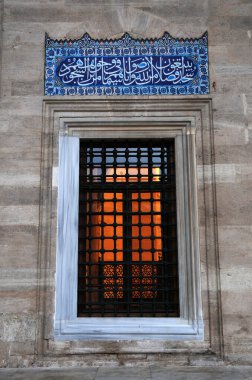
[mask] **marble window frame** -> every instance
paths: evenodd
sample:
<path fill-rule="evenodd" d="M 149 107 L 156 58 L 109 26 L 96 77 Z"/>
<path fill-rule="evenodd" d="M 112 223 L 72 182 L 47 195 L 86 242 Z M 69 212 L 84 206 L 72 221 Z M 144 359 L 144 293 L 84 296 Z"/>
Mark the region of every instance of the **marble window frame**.
<path fill-rule="evenodd" d="M 190 128 L 190 132 L 185 134 L 186 126 L 175 126 L 170 125 L 154 126 L 144 136 L 150 138 L 174 138 L 175 142 L 177 202 L 179 275 L 179 288 L 180 318 L 129 318 L 125 317 L 115 318 L 110 317 L 96 318 L 77 318 L 78 223 L 79 164 L 79 139 L 94 139 L 100 136 L 97 132 L 96 126 L 85 128 L 81 121 L 75 122 L 75 126 L 71 126 L 71 122 L 66 123 L 67 135 L 59 136 L 59 179 L 58 202 L 58 230 L 56 276 L 56 303 L 55 338 L 92 338 L 106 339 L 110 337 L 117 339 L 161 338 L 180 339 L 203 339 L 203 322 L 200 302 L 196 302 L 200 299 L 199 261 L 198 243 L 196 199 L 195 144 L 195 135 L 194 128 Z M 139 138 L 140 126 L 130 125 L 129 121 L 125 127 L 121 126 L 107 125 L 102 132 L 103 138 L 113 138 L 115 128 L 120 131 L 118 138 Z"/>
<path fill-rule="evenodd" d="M 113 340 L 118 339 L 123 341 L 160 339 L 170 341 L 179 340 L 186 341 L 191 340 L 206 341 L 220 351 L 221 336 L 216 331 L 220 325 L 220 316 L 218 312 L 209 316 L 212 308 L 204 308 L 204 320 L 210 321 L 211 326 L 203 324 L 200 260 L 198 215 L 199 211 L 197 197 L 199 186 L 197 179 L 196 144 L 204 153 L 198 163 L 207 164 L 208 159 L 212 163 L 211 151 L 213 142 L 211 138 L 212 129 L 211 116 L 211 102 L 210 98 L 192 99 L 144 98 L 138 99 L 132 98 L 114 99 L 110 98 L 100 99 L 54 99 L 44 101 L 44 125 L 42 141 L 42 166 L 40 232 L 40 280 L 39 292 L 45 286 L 51 285 L 51 294 L 48 290 L 43 304 L 39 304 L 39 309 L 43 315 L 48 315 L 40 324 L 41 338 L 49 341 L 102 340 Z M 174 137 L 176 142 L 176 156 L 178 192 L 178 228 L 181 239 L 179 246 L 179 265 L 180 281 L 181 318 L 160 318 L 142 319 L 129 318 L 123 321 L 119 317 L 100 321 L 90 318 L 76 318 L 76 299 L 72 292 L 65 292 L 64 282 L 69 275 L 66 270 L 69 260 L 64 249 L 67 237 L 56 231 L 56 221 L 58 217 L 58 232 L 68 224 L 65 214 L 66 206 L 78 186 L 76 172 L 78 156 L 78 138 L 93 138 L 103 136 L 120 138 L 127 137 L 135 128 L 134 137 L 151 137 L 155 136 Z M 212 294 L 211 301 L 207 296 L 206 303 L 214 305 L 218 305 L 218 266 L 216 261 L 207 276 L 214 280 L 209 282 Z M 60 163 L 59 177 L 58 212 L 56 208 L 57 187 L 52 188 L 56 181 L 53 177 Z M 205 227 L 211 236 L 212 242 L 216 241 L 215 229 L 206 217 Z M 213 199 L 213 190 L 203 186 L 203 192 L 206 200 Z M 71 181 L 65 179 L 63 173 L 69 175 L 68 165 L 71 160 L 74 174 Z M 216 251 L 207 247 L 209 256 L 216 259 Z M 76 234 L 76 210 L 71 217 Z M 74 285 L 77 272 L 76 264 L 76 274 L 70 270 Z M 211 336 L 211 327 L 215 328 L 215 336 Z M 50 268 L 48 273 L 43 272 L 46 266 Z M 70 190 L 70 198 L 63 193 Z M 206 207 L 215 208 L 207 202 Z M 79 200 L 75 199 L 75 209 Z M 56 285 L 54 274 L 56 270 Z M 57 234 L 58 242 L 54 239 Z M 60 159 L 58 155 L 60 145 Z M 56 299 L 55 305 L 51 302 Z"/>

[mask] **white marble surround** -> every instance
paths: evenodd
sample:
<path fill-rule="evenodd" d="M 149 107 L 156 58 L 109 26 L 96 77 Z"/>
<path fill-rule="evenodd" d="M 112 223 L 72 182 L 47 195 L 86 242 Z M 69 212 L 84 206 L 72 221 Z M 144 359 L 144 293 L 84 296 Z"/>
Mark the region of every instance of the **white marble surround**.
<path fill-rule="evenodd" d="M 99 339 L 150 339 L 203 339 L 203 325 L 200 298 L 199 253 L 198 245 L 197 210 L 195 164 L 195 128 L 191 126 L 189 134 L 184 133 L 186 126 L 181 125 L 176 127 L 170 125 L 159 127 L 148 131 L 149 138 L 166 138 L 171 137 L 175 138 L 176 163 L 178 239 L 180 318 L 78 318 L 77 314 L 78 224 L 79 165 L 79 138 L 94 138 L 98 135 L 94 125 L 91 131 L 86 131 L 85 125 L 79 122 L 79 127 L 73 131 L 69 128 L 68 135 L 60 136 L 59 147 L 59 179 L 58 202 L 58 236 L 57 263 L 55 335 L 55 339 L 88 339 L 92 338 Z M 139 127 L 132 125 L 125 131 L 119 127 L 117 131 L 121 130 L 120 137 L 136 138 L 139 134 Z M 112 138 L 114 127 L 108 126 L 102 133 L 103 138 Z M 193 251 L 191 251 L 190 240 L 194 242 Z M 187 144 L 190 144 L 191 151 L 190 155 Z"/>

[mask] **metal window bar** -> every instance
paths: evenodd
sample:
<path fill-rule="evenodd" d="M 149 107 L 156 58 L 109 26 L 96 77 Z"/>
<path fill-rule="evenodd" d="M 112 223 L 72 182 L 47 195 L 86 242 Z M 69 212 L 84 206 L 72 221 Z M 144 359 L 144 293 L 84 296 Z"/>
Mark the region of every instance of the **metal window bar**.
<path fill-rule="evenodd" d="M 80 149 L 79 245 L 78 282 L 78 317 L 179 317 L 178 265 L 176 208 L 175 163 L 174 139 L 152 140 L 109 140 L 105 139 L 89 140 L 81 140 Z"/>

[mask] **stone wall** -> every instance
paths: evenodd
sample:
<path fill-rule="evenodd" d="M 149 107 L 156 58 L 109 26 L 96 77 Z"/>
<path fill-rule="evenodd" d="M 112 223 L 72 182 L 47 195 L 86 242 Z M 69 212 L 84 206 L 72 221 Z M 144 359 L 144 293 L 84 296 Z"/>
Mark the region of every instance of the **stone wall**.
<path fill-rule="evenodd" d="M 38 318 L 38 304 L 42 302 L 38 297 L 39 280 L 38 275 L 39 258 L 38 254 L 42 112 L 44 76 L 44 40 L 46 31 L 53 38 L 76 38 L 87 32 L 94 38 L 116 38 L 127 32 L 137 37 L 160 37 L 165 30 L 175 37 L 198 37 L 207 29 L 209 34 L 209 57 L 215 148 L 217 209 L 218 223 L 220 282 L 222 307 L 224 359 L 232 362 L 243 363 L 252 361 L 252 255 L 251 251 L 252 215 L 252 32 L 252 0 L 111 0 L 5 0 L 0 3 L 1 21 L 0 47 L 2 46 L 0 85 L 1 89 L 0 117 L 1 133 L 0 163 L 1 171 L 0 225 L 1 245 L 0 264 L 1 268 L 0 287 L 0 366 L 59 365 L 110 363 L 114 365 L 131 361 L 131 363 L 158 360 L 173 363 L 173 356 L 161 354 L 137 354 L 134 358 L 128 354 L 117 355 L 114 348 L 108 345 L 107 352 L 80 358 L 75 355 L 68 359 L 64 352 L 69 352 L 70 343 L 62 344 L 62 356 L 44 359 L 37 356 Z M 183 353 L 177 358 L 179 364 L 198 363 L 188 347 L 191 358 Z M 211 182 L 211 177 L 204 180 Z"/>

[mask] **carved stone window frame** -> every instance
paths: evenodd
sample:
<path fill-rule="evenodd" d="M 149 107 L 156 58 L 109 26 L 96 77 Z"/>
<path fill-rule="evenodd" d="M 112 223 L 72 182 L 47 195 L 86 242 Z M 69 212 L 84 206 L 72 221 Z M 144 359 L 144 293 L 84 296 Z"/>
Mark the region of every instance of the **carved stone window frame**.
<path fill-rule="evenodd" d="M 215 202 L 212 125 L 211 120 L 211 99 L 205 97 L 200 99 L 151 97 L 98 98 L 94 97 L 82 99 L 50 99 L 44 101 L 44 125 L 42 141 L 41 203 L 40 214 L 40 281 L 38 290 L 42 300 L 38 306 L 38 311 L 41 316 L 38 332 L 38 341 L 40 349 L 44 352 L 58 345 L 57 341 L 83 341 L 83 349 L 86 353 L 91 340 L 120 340 L 122 345 L 127 345 L 130 340 L 154 340 L 171 341 L 182 340 L 187 346 L 187 341 L 198 340 L 200 349 L 210 347 L 216 352 L 221 353 L 222 341 L 218 272 L 217 237 L 215 219 Z M 108 138 L 174 137 L 176 146 L 177 196 L 179 255 L 180 294 L 181 318 L 77 318 L 76 306 L 77 282 L 78 182 L 78 147 L 80 138 L 97 138 L 101 137 Z M 204 180 L 205 168 L 211 171 L 213 181 L 210 186 Z M 59 192 L 54 180 L 59 166 Z M 46 339 L 48 343 L 46 349 L 43 343 Z M 198 223 L 199 214 L 203 221 Z M 78 353 L 83 352 L 79 347 Z M 199 244 L 199 230 L 201 233 Z"/>

